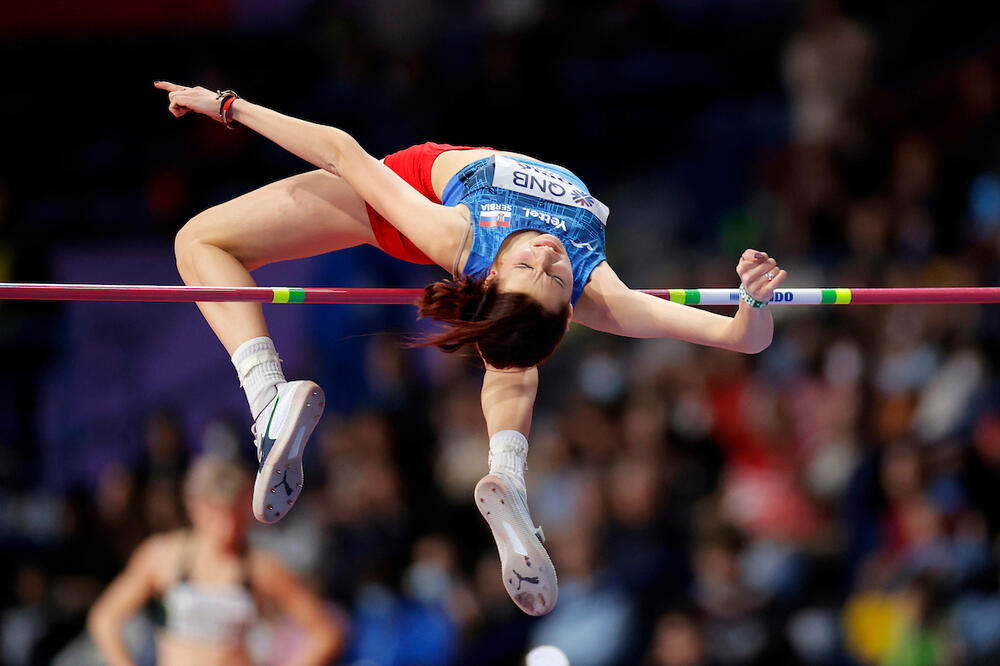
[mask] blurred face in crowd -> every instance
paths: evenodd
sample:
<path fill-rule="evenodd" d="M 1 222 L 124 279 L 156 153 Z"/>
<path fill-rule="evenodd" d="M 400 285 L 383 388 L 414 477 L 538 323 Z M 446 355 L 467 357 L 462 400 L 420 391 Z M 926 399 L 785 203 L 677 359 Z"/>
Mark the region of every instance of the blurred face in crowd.
<path fill-rule="evenodd" d="M 649 523 L 655 518 L 657 503 L 659 476 L 659 468 L 655 462 L 635 458 L 618 462 L 612 469 L 609 481 L 608 498 L 612 516 L 623 525 L 638 527 Z"/>
<path fill-rule="evenodd" d="M 587 580 L 597 568 L 597 536 L 594 530 L 581 525 L 573 525 L 554 533 L 547 544 L 551 543 L 550 552 L 554 561 L 559 561 L 560 573 L 568 579 L 574 578 Z"/>
<path fill-rule="evenodd" d="M 136 484 L 134 475 L 125 467 L 117 463 L 110 463 L 102 469 L 97 487 L 96 502 L 97 507 L 102 517 L 112 523 L 117 521 L 121 516 L 129 514 L 133 509 L 133 504 L 136 494 Z"/>
<path fill-rule="evenodd" d="M 883 459 L 881 474 L 881 478 L 885 495 L 893 500 L 899 500 L 919 494 L 921 486 L 921 475 L 919 455 L 915 449 L 909 446 L 901 445 L 888 449 Z"/>
<path fill-rule="evenodd" d="M 681 613 L 669 613 L 660 619 L 656 626 L 653 642 L 653 650 L 654 663 L 658 666 L 696 666 L 703 663 L 704 657 L 704 644 L 698 627 L 690 617 Z"/>
<path fill-rule="evenodd" d="M 698 577 L 709 584 L 722 585 L 736 585 L 739 581 L 738 558 L 737 553 L 725 545 L 710 541 L 698 546 L 695 555 L 695 569 Z"/>
<path fill-rule="evenodd" d="M 906 503 L 903 510 L 902 522 L 905 535 L 908 541 L 914 544 L 922 544 L 931 542 L 941 536 L 941 518 L 934 506 L 929 501 L 918 499 Z"/>

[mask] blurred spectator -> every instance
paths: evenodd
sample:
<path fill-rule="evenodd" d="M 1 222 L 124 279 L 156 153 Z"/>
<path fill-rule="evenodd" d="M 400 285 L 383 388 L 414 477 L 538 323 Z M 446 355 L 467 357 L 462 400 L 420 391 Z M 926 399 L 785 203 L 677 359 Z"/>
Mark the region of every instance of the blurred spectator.
<path fill-rule="evenodd" d="M 536 622 L 531 633 L 531 644 L 536 645 L 555 645 L 564 650 L 571 664 L 583 666 L 617 663 L 623 661 L 635 637 L 631 628 L 633 620 L 633 609 L 624 585 L 614 569 L 605 566 L 601 563 L 596 535 L 592 529 L 570 525 L 553 534 L 547 544 L 554 562 L 559 562 L 560 588 L 557 610 Z"/>
<path fill-rule="evenodd" d="M 47 632 L 50 619 L 47 607 L 48 583 L 45 572 L 39 566 L 25 565 L 14 574 L 14 584 L 15 598 L 0 618 L 0 643 L 3 647 L 2 653 L 3 663 L 13 666 L 27 666 L 35 661 L 32 656 L 35 646 Z"/>
<path fill-rule="evenodd" d="M 351 651 L 347 658 L 362 662 L 392 665 L 447 663 L 455 653 L 461 628 L 478 613 L 476 601 L 467 585 L 457 575 L 455 546 L 440 534 L 421 537 L 415 544 L 412 560 L 403 574 L 403 595 L 397 595 L 386 585 L 371 583 L 363 585 L 357 600 Z"/>
<path fill-rule="evenodd" d="M 188 463 L 187 452 L 183 441 L 182 424 L 177 414 L 168 410 L 159 410 L 152 413 L 148 418 L 145 425 L 145 445 L 144 458 L 140 465 L 143 475 L 152 480 L 162 479 L 179 487 Z"/>
<path fill-rule="evenodd" d="M 705 617 L 705 630 L 711 655 L 721 663 L 751 663 L 762 655 L 768 644 L 767 627 L 758 612 L 763 608 L 764 597 L 745 586 L 739 564 L 739 556 L 743 544 L 741 536 L 731 528 L 719 527 L 711 533 L 701 536 L 695 546 L 694 559 L 695 575 L 691 597 Z"/>
<path fill-rule="evenodd" d="M 841 12 L 838 0 L 808 0 L 805 4 L 802 26 L 792 39 L 784 56 L 785 76 L 793 96 L 793 126 L 796 140 L 803 145 L 830 145 L 852 137 L 858 130 L 855 106 L 866 89 L 874 45 L 870 33 L 856 21 Z"/>
<path fill-rule="evenodd" d="M 898 632 L 893 638 L 884 662 L 888 666 L 932 666 L 953 661 L 948 644 L 948 637 L 942 623 L 942 606 L 932 579 L 921 579 L 917 578 L 900 594 L 900 612 Z"/>
<path fill-rule="evenodd" d="M 650 652 L 646 662 L 651 666 L 708 666 L 714 662 L 709 660 L 701 628 L 693 614 L 674 611 L 664 615 L 656 622 Z"/>

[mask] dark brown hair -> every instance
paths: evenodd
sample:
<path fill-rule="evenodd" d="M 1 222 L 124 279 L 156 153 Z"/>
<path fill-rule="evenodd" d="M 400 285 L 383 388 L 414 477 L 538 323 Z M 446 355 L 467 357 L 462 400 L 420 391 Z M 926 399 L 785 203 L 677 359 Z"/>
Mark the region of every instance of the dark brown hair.
<path fill-rule="evenodd" d="M 568 305 L 555 313 L 548 311 L 533 297 L 524 293 L 498 291 L 495 281 L 486 282 L 485 278 L 471 278 L 463 276 L 456 280 L 448 279 L 428 284 L 418 302 L 419 318 L 430 317 L 449 326 L 445 331 L 413 343 L 414 346 L 436 346 L 447 352 L 454 352 L 468 345 L 476 349 L 487 364 L 499 369 L 533 367 L 549 357 L 564 335 L 569 315 Z"/>

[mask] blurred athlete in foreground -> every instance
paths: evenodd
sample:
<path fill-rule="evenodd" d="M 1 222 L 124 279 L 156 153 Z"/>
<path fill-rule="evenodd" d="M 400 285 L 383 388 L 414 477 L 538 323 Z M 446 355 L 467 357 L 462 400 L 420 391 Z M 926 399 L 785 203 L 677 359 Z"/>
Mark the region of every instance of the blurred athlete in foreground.
<path fill-rule="evenodd" d="M 119 666 L 134 664 L 121 637 L 122 626 L 151 600 L 162 607 L 162 625 L 156 636 L 157 662 L 160 666 L 248 666 L 252 663 L 244 642 L 246 632 L 258 618 L 260 602 L 267 599 L 304 629 L 306 639 L 297 653 L 288 655 L 287 664 L 317 666 L 328 663 L 344 644 L 343 630 L 332 621 L 315 596 L 273 555 L 248 547 L 245 541 L 250 516 L 245 507 L 251 491 L 245 470 L 236 463 L 206 455 L 194 463 L 186 479 L 184 491 L 192 529 L 151 536 L 137 548 L 124 571 L 109 586 L 91 610 L 87 623 L 96 645 L 109 664 Z"/>

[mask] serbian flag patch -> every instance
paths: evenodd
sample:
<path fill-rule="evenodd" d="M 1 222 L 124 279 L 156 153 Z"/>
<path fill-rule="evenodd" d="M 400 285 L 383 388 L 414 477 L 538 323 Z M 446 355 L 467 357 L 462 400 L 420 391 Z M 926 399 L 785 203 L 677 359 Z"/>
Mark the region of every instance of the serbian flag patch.
<path fill-rule="evenodd" d="M 480 215 L 479 226 L 484 227 L 510 227 L 511 214 L 510 211 L 496 210 L 498 211 L 481 211 Z"/>

